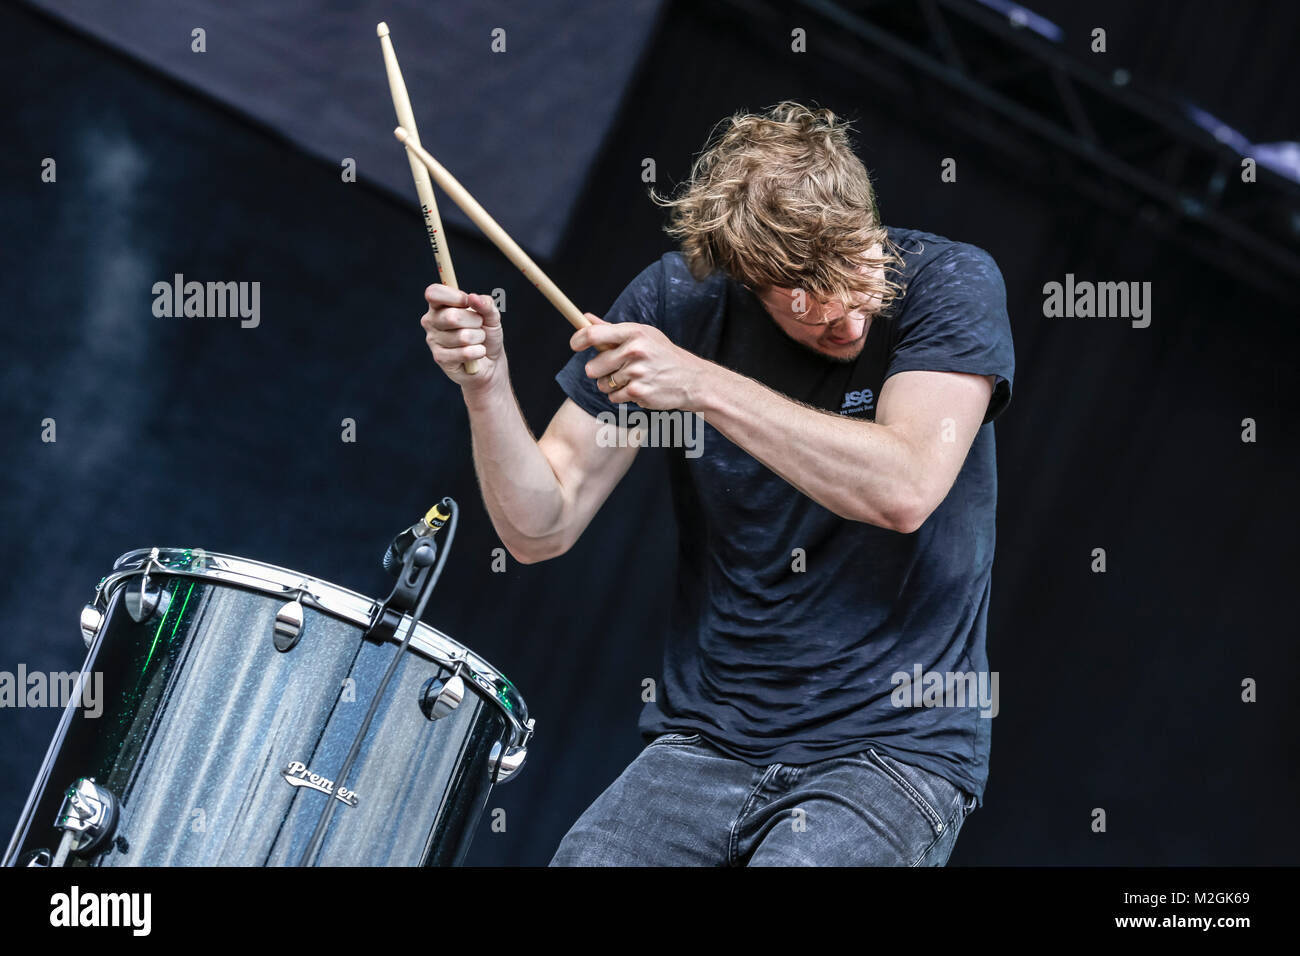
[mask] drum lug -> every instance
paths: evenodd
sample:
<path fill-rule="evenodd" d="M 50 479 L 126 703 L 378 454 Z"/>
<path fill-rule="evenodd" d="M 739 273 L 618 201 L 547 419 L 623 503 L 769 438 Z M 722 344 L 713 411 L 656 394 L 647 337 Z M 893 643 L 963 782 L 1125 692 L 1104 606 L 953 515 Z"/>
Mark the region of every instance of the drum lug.
<path fill-rule="evenodd" d="M 495 766 L 493 784 L 502 784 L 510 781 L 523 765 L 527 755 L 527 747 L 512 747 L 503 750 L 501 742 L 495 742 L 491 752 L 490 760 Z"/>
<path fill-rule="evenodd" d="M 153 548 L 141 577 L 139 589 L 129 588 L 124 595 L 124 600 L 129 616 L 137 623 L 144 623 L 149 620 L 157 613 L 166 613 L 170 598 L 169 594 L 164 589 L 153 586 L 150 577 L 150 571 L 156 567 L 162 569 L 158 561 L 158 548 Z"/>
<path fill-rule="evenodd" d="M 303 608 L 303 596 L 314 598 L 307 581 L 303 580 L 293 592 L 294 599 L 282 606 L 277 613 L 273 630 L 273 638 L 276 649 L 282 652 L 290 651 L 300 640 L 305 620 Z"/>
<path fill-rule="evenodd" d="M 528 744 L 533 736 L 535 725 L 535 718 L 529 718 L 525 726 L 524 732 L 518 746 L 503 748 L 500 742 L 494 743 L 490 759 L 496 767 L 493 784 L 508 783 L 521 768 L 526 760 Z"/>
<path fill-rule="evenodd" d="M 165 613 L 169 602 L 169 596 L 167 592 L 161 589 L 149 586 L 147 578 L 142 578 L 142 588 L 129 590 L 124 596 L 124 601 L 129 615 L 136 623 L 146 623 L 158 613 Z"/>
<path fill-rule="evenodd" d="M 52 854 L 47 848 L 37 848 L 24 855 L 20 860 L 17 865 L 24 868 L 47 868 L 51 866 Z"/>
<path fill-rule="evenodd" d="M 419 703 L 421 710 L 429 720 L 434 721 L 446 716 L 458 707 L 465 694 L 465 684 L 459 674 L 455 674 L 445 681 L 438 678 L 430 678 L 423 686 Z"/>
<path fill-rule="evenodd" d="M 80 613 L 80 628 L 86 647 L 89 648 L 93 643 L 103 625 L 104 615 L 92 604 L 87 604 Z"/>
<path fill-rule="evenodd" d="M 283 605 L 276 614 L 273 637 L 276 649 L 281 652 L 286 652 L 292 649 L 299 641 L 304 625 L 304 613 L 300 597 Z"/>
<path fill-rule="evenodd" d="M 93 778 L 81 778 L 67 790 L 55 824 L 57 828 L 65 831 L 65 842 L 71 837 L 69 850 L 80 855 L 87 854 L 103 843 L 111 834 L 116 825 L 118 812 L 116 799 L 109 790 L 96 784 Z"/>

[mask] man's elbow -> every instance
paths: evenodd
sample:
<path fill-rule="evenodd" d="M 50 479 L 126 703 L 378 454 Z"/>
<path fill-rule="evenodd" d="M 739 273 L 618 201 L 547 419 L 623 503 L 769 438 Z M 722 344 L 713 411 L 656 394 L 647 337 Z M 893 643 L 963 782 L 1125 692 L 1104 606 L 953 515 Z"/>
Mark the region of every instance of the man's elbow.
<path fill-rule="evenodd" d="M 914 509 L 900 512 L 892 517 L 890 523 L 890 530 L 903 534 L 911 534 L 919 530 L 931 513 L 922 509 Z"/>
<path fill-rule="evenodd" d="M 919 530 L 937 507 L 939 502 L 923 492 L 913 491 L 897 496 L 885 513 L 885 526 L 890 530 L 904 534 L 911 534 Z"/>
<path fill-rule="evenodd" d="M 836 515 L 845 520 L 863 523 L 886 530 L 906 534 L 913 533 L 923 525 L 930 512 L 913 504 L 900 501 L 883 505 L 877 504 L 870 507 L 864 506 L 833 510 Z"/>

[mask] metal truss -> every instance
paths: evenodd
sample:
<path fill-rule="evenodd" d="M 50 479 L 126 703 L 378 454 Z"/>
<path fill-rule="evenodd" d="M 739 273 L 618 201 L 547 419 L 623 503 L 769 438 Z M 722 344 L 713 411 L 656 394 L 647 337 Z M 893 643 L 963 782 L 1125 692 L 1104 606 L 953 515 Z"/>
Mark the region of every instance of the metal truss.
<path fill-rule="evenodd" d="M 789 36 L 792 11 L 813 16 L 830 29 L 817 39 L 818 54 L 869 79 L 873 89 L 927 121 L 977 140 L 1014 165 L 1016 175 L 1028 181 L 1063 183 L 1093 202 L 1181 244 L 1224 271 L 1229 279 L 1251 284 L 1286 302 L 1300 303 L 1300 185 L 1258 163 L 1255 183 L 1242 182 L 1241 139 L 1196 123 L 1187 105 L 1141 91 L 1139 78 L 1072 55 L 1035 28 L 1034 16 L 1018 14 L 1014 4 L 1002 3 L 1008 14 L 969 0 L 794 0 L 793 4 L 755 0 L 727 0 L 755 26 L 784 27 L 776 36 Z M 815 20 L 798 24 L 814 32 Z"/>

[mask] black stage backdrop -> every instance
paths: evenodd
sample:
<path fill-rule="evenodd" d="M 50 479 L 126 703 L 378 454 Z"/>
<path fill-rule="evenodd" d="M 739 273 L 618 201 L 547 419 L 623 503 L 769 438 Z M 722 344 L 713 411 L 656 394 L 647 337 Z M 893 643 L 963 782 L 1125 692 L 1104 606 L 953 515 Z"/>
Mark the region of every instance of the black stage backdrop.
<path fill-rule="evenodd" d="M 295 150 L 279 136 L 34 13 L 0 7 L 0 66 L 7 91 L 0 199 L 4 212 L 3 557 L 0 561 L 0 669 L 72 670 L 84 656 L 76 614 L 119 553 L 143 546 L 193 546 L 267 561 L 379 596 L 387 584 L 376 563 L 389 538 L 444 493 L 463 505 L 460 535 L 428 620 L 506 671 L 538 719 L 528 767 L 489 801 L 507 812 L 504 833 L 483 822 L 470 853 L 471 864 L 544 864 L 568 825 L 637 752 L 641 681 L 657 676 L 674 546 L 660 452 L 645 452 L 571 554 L 541 565 L 490 570 L 496 540 L 474 486 L 464 406 L 428 356 L 417 321 L 432 268 L 415 207 Z M 1294 315 L 1144 227 L 1138 214 L 1102 213 L 1062 183 L 1018 168 L 835 65 L 789 56 L 788 38 L 745 24 L 734 5 L 674 4 L 664 20 L 552 263 L 553 276 L 580 306 L 600 313 L 638 270 L 669 246 L 641 178 L 644 158 L 655 158 L 661 187 L 680 179 L 712 123 L 731 111 L 802 96 L 857 117 L 863 156 L 877 178 L 885 220 L 977 243 L 993 253 L 1006 277 L 1018 363 L 1013 402 L 998 426 L 1001 506 L 988 653 L 1002 690 L 985 807 L 967 821 L 953 864 L 1294 864 L 1299 840 L 1279 822 L 1296 781 L 1295 629 L 1288 602 L 1296 573 Z M 507 291 L 506 339 L 522 407 L 538 432 L 563 398 L 551 377 L 567 355 L 567 325 L 478 235 L 453 234 L 452 251 L 464 286 Z M 262 282 L 262 325 L 242 330 L 235 320 L 153 318 L 151 285 L 176 274 Z M 1154 319 L 1146 330 L 1120 320 L 1044 319 L 1042 285 L 1065 276 L 1153 283 Z M 54 710 L 0 710 L 0 822 L 15 821 L 58 717 Z M 939 161 L 959 157 L 959 183 L 939 184 Z M 58 183 L 40 183 L 40 160 L 58 158 Z M 1243 679 L 1259 681 L 1259 702 L 1241 702 Z M 1242 443 L 1242 419 L 1258 422 L 1258 442 Z M 1093 548 L 1106 549 L 1107 573 L 1092 573 Z M 342 419 L 356 420 L 356 443 L 341 442 Z M 1089 827 L 1096 807 L 1107 810 L 1107 833 Z M 40 441 L 45 418 L 57 421 L 57 442 Z M 509 229 L 510 209 L 491 210 Z"/>

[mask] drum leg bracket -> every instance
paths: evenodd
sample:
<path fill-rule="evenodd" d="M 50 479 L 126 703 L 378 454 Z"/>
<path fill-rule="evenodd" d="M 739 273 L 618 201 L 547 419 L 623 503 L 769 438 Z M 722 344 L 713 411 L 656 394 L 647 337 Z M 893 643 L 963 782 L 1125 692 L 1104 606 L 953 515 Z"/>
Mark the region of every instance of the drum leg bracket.
<path fill-rule="evenodd" d="M 81 778 L 67 790 L 55 824 L 57 829 L 64 831 L 64 839 L 60 851 L 51 865 L 61 866 L 67 849 L 82 857 L 104 845 L 112 835 L 117 823 L 118 803 L 112 792 L 96 783 L 93 778 Z"/>

